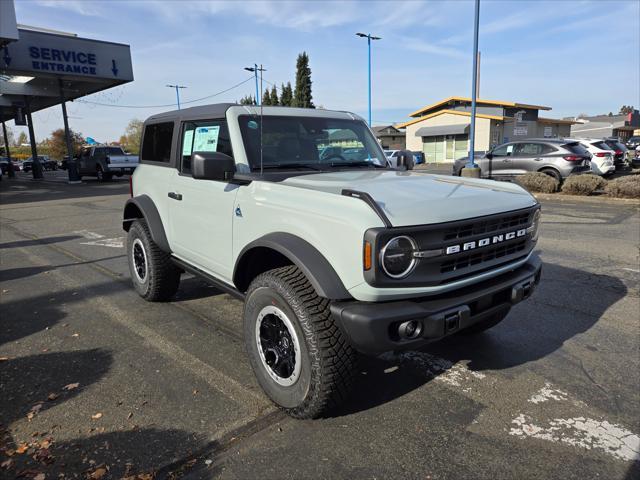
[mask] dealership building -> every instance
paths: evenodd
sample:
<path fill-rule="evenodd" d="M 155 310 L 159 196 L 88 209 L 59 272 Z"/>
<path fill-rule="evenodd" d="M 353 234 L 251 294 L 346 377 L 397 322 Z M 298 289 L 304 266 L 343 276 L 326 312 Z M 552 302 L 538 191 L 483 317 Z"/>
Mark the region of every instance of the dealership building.
<path fill-rule="evenodd" d="M 449 162 L 468 155 L 469 143 L 469 132 L 471 117 L 471 99 L 464 97 L 451 97 L 419 109 L 409 115 L 412 119 L 394 126 L 405 130 L 406 138 L 406 146 L 408 150 L 424 152 L 426 162 Z M 550 111 L 551 107 L 514 102 L 477 99 L 476 116 L 475 151 L 487 151 L 493 146 L 506 142 L 531 138 L 548 138 L 569 137 L 573 120 L 554 119 L 541 116 L 540 111 Z"/>

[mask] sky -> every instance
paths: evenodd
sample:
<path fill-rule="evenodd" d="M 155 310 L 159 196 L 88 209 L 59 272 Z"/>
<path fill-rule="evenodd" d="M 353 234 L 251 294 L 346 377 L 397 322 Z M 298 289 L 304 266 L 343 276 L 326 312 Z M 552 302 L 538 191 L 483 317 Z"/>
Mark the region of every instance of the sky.
<path fill-rule="evenodd" d="M 348 110 L 367 117 L 367 41 L 354 35 L 359 31 L 383 37 L 372 44 L 372 112 L 374 126 L 405 121 L 410 112 L 446 97 L 471 95 L 474 2 L 469 0 L 429 1 L 319 1 L 251 0 L 239 1 L 103 0 L 15 0 L 17 23 L 76 33 L 82 37 L 130 44 L 135 81 L 85 98 L 101 104 L 147 106 L 175 103 L 175 92 L 164 85 L 177 83 L 188 87 L 180 92 L 182 102 L 220 92 L 251 77 L 243 68 L 256 63 L 264 65 L 264 86 L 295 80 L 296 55 L 305 50 L 311 59 L 314 104 L 329 109 Z M 552 106 L 544 115 L 557 118 L 582 114 L 616 113 L 622 105 L 640 106 L 640 0 L 575 1 L 571 0 L 537 1 L 481 0 L 479 46 L 481 53 L 480 98 Z M 68 105 L 71 128 L 99 141 L 117 141 L 130 119 L 141 119 L 172 108 L 125 108 L 73 102 Z M 63 124 L 59 105 L 33 115 L 38 142 Z M 233 90 L 197 104 L 235 101 L 256 91 L 253 81 L 248 81 Z M 10 122 L 16 135 L 26 127 L 16 127 Z"/>

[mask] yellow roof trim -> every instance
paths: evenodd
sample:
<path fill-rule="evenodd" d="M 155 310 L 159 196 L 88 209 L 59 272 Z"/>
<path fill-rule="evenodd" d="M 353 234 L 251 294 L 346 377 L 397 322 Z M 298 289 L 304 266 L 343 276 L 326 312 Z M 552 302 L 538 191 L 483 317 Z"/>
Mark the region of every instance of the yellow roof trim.
<path fill-rule="evenodd" d="M 471 116 L 471 112 L 467 112 L 452 110 L 442 110 L 405 122 L 393 126 L 396 128 L 403 128 L 409 125 L 420 122 L 424 120 L 445 114 L 450 114 L 469 117 Z M 488 115 L 484 114 L 476 114 L 477 118 L 489 119 L 501 121 L 504 121 L 505 117 L 501 116 Z"/>
<path fill-rule="evenodd" d="M 520 108 L 528 108 L 542 110 L 551 110 L 551 107 L 513 102 L 491 100 L 477 99 L 477 104 L 491 105 Z M 468 97 L 452 96 L 438 102 L 427 106 L 413 112 L 408 116 L 413 117 L 417 116 L 446 104 L 452 101 L 471 102 L 471 98 Z"/>
<path fill-rule="evenodd" d="M 575 124 L 580 123 L 575 121 L 562 119 L 554 119 L 550 118 L 538 117 L 538 122 L 543 123 L 548 123 L 567 124 L 571 125 Z"/>

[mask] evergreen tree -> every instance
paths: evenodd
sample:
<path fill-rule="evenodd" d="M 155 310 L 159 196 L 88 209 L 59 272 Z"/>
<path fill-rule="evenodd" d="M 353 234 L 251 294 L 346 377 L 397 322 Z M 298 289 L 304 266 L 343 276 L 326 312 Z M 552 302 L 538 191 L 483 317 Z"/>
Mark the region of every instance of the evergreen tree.
<path fill-rule="evenodd" d="M 268 89 L 267 89 L 263 92 L 262 101 L 262 105 L 267 106 L 271 105 L 271 98 L 270 93 Z"/>
<path fill-rule="evenodd" d="M 274 106 L 276 106 L 280 104 L 279 100 L 277 90 L 275 85 L 273 85 L 270 94 L 270 104 Z"/>
<path fill-rule="evenodd" d="M 292 106 L 293 96 L 291 84 L 290 82 L 287 82 L 287 85 L 282 84 L 281 88 L 280 105 L 285 106 Z"/>
<path fill-rule="evenodd" d="M 315 107 L 312 101 L 312 91 L 311 70 L 309 66 L 309 58 L 305 51 L 298 55 L 296 69 L 296 79 L 295 90 L 293 96 L 293 106 L 305 108 L 315 108 Z"/>
<path fill-rule="evenodd" d="M 238 103 L 242 105 L 256 105 L 256 102 L 253 96 L 251 95 L 247 95 L 243 97 L 242 97 Z"/>

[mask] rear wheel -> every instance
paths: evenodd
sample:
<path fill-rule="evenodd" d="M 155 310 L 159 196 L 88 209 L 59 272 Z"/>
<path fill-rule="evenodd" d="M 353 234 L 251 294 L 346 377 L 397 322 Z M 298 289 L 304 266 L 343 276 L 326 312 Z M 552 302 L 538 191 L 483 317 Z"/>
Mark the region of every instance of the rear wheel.
<path fill-rule="evenodd" d="M 244 308 L 244 337 L 250 363 L 262 388 L 272 401 L 292 416 L 298 418 L 316 418 L 342 402 L 349 393 L 356 367 L 356 353 L 335 323 L 329 309 L 329 301 L 318 296 L 304 274 L 296 266 L 288 266 L 264 272 L 252 282 L 247 293 Z"/>
<path fill-rule="evenodd" d="M 549 168 L 546 168 L 539 171 L 554 178 L 559 186 L 562 181 L 562 177 L 560 173 L 557 170 Z"/>
<path fill-rule="evenodd" d="M 111 173 L 105 173 L 100 165 L 98 165 L 97 168 L 96 172 L 96 176 L 99 182 L 104 182 L 109 181 L 113 178 Z"/>
<path fill-rule="evenodd" d="M 166 301 L 174 296 L 179 286 L 181 272 L 172 262 L 169 254 L 161 250 L 153 240 L 145 219 L 137 219 L 130 227 L 127 238 L 127 252 L 129 268 L 134 288 L 142 298 L 148 301 Z"/>

